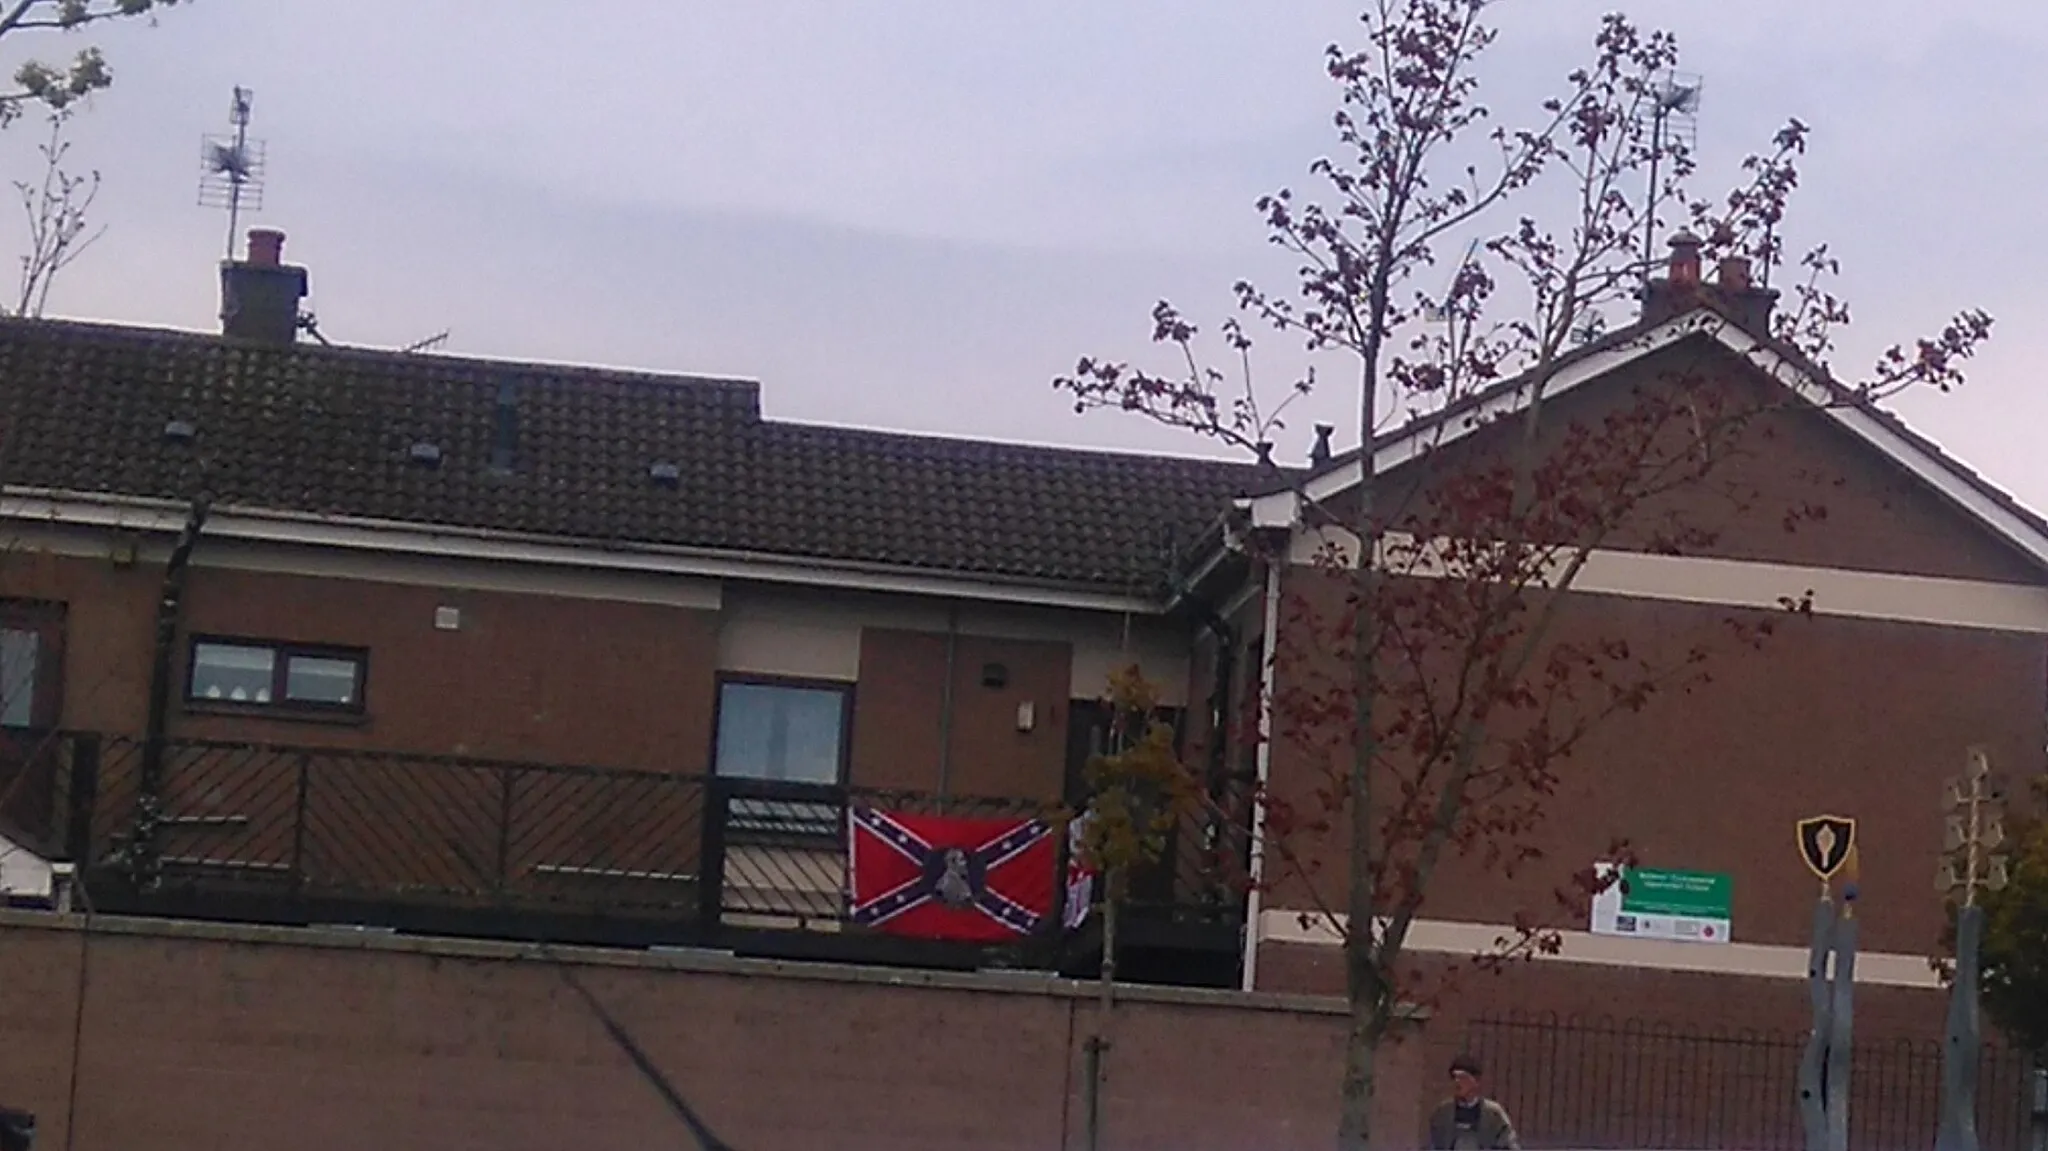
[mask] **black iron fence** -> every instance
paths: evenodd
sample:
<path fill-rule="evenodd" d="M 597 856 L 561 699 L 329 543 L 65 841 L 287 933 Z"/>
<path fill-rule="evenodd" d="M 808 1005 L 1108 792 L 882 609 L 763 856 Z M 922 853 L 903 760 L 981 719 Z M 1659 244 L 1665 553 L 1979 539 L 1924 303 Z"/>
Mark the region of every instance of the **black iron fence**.
<path fill-rule="evenodd" d="M 1248 831 L 1218 810 L 1200 806 L 1179 815 L 1164 835 L 1158 858 L 1135 869 L 1129 887 L 1128 905 L 1137 913 L 1154 915 L 1182 923 L 1202 925 L 1239 922 L 1243 911 L 1243 899 L 1249 885 L 1246 850 Z"/>
<path fill-rule="evenodd" d="M 98 878 L 120 881 L 135 899 L 202 913 L 210 904 L 229 916 L 337 917 L 373 924 L 413 927 L 436 908 L 454 913 L 562 913 L 632 919 L 658 936 L 686 937 L 701 913 L 700 862 L 706 804 L 706 781 L 654 772 L 178 739 L 163 743 L 154 797 L 144 788 L 148 745 L 133 738 L 76 734 L 68 741 L 72 779 L 91 777 L 90 821 L 85 850 L 73 849 Z"/>
<path fill-rule="evenodd" d="M 849 813 L 864 806 L 898 814 L 1044 820 L 1054 831 L 1045 850 L 1054 905 L 1031 941 L 1059 944 L 1066 844 L 1057 807 L 1038 801 L 758 782 L 638 770 L 195 740 L 164 740 L 154 760 L 145 741 L 126 736 L 67 734 L 49 759 L 50 801 L 43 816 L 52 838 L 84 864 L 95 896 L 135 910 L 236 919 L 335 922 L 470 934 L 611 942 L 727 945 L 735 933 L 796 932 L 853 943 L 876 934 L 855 920 L 849 901 Z M 1197 825 L 1189 825 L 1144 892 L 1151 900 L 1213 916 L 1230 898 Z"/>
<path fill-rule="evenodd" d="M 1490 1091 L 1508 1108 L 1527 1148 L 1726 1148 L 1753 1151 L 1796 1150 L 1804 1143 L 1795 1090 L 1806 1037 L 1766 1032 L 1697 1032 L 1642 1021 L 1564 1020 L 1550 1016 L 1479 1019 L 1468 1026 L 1467 1045 L 1484 1063 Z M 1932 1147 L 1937 1126 L 1942 1045 L 1934 1040 L 1879 1040 L 1857 1044 L 1853 1055 L 1850 1146 L 1878 1149 Z M 2031 1105 L 2031 1062 L 2021 1053 L 1987 1046 L 1980 1063 L 1977 1122 L 1983 1151 L 2026 1151 Z"/>
<path fill-rule="evenodd" d="M 69 776 L 65 768 L 66 739 L 61 732 L 37 728 L 0 728 L 0 832 L 29 850 L 48 856 L 62 852 L 66 845 L 66 814 L 70 809 Z"/>

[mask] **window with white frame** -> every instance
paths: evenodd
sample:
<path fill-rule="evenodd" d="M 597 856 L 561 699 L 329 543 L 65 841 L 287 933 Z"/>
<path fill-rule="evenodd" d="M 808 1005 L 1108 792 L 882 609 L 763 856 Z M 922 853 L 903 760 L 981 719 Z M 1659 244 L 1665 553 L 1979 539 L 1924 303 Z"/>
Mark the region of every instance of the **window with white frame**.
<path fill-rule="evenodd" d="M 0 730 L 42 729 L 56 726 L 59 722 L 64 625 L 63 604 L 21 600 L 0 600 Z"/>
<path fill-rule="evenodd" d="M 34 630 L 0 627 L 0 728 L 26 728 L 35 724 L 36 690 L 41 652 L 41 636 Z"/>
<path fill-rule="evenodd" d="M 850 687 L 834 683 L 727 678 L 719 684 L 714 770 L 719 776 L 774 782 L 832 785 L 842 781 L 847 753 L 847 731 L 850 714 Z"/>
<path fill-rule="evenodd" d="M 362 713 L 367 669 L 367 652 L 357 649 L 204 636 L 193 641 L 185 696 L 191 703 L 236 706 L 284 712 L 327 713 Z"/>

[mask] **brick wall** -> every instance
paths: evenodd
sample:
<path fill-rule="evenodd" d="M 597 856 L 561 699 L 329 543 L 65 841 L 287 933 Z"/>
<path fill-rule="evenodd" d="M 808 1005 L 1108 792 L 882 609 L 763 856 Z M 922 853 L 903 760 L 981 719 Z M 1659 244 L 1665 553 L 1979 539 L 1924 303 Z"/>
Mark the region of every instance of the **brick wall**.
<path fill-rule="evenodd" d="M 1699 398 L 1707 419 L 1740 420 L 1741 434 L 1707 477 L 1644 502 L 1610 547 L 1637 548 L 1650 530 L 1669 527 L 1675 520 L 1718 533 L 1711 546 L 1688 548 L 1689 554 L 1830 568 L 2022 583 L 2035 582 L 2039 573 L 2016 549 L 1973 522 L 1903 469 L 1852 435 L 1826 413 L 1784 404 L 1785 395 L 1757 377 L 1753 367 L 1715 343 L 1696 342 L 1672 347 L 1617 372 L 1611 379 L 1547 401 L 1543 445 L 1546 449 L 1611 418 L 1641 419 L 1639 391 L 1681 387 Z M 1518 450 L 1523 424 L 1508 419 L 1431 454 L 1428 474 L 1458 474 L 1504 450 Z M 1825 509 L 1820 517 L 1802 517 L 1794 530 L 1786 530 L 1786 513 L 1812 505 Z M 1672 425 L 1672 436 L 1691 436 L 1691 425 Z"/>
<path fill-rule="evenodd" d="M 84 937 L 72 921 L 0 912 L 0 1101 L 39 1113 L 44 1144 L 82 1151 L 215 1151 L 378 1147 L 382 1151 L 689 1145 L 685 1133 L 552 965 L 499 945 L 340 937 L 316 933 L 99 920 L 85 960 L 75 1142 L 65 1130 Z M 1079 1146 L 1078 1066 L 1091 1012 L 1086 989 L 1033 977 L 943 976 L 679 956 L 575 952 L 574 969 L 721 1137 L 740 1150 L 1040 1151 Z M 1153 991 L 1121 1009 L 1106 1106 L 1108 1146 L 1119 1151 L 1319 1148 L 1330 1145 L 1342 1019 L 1321 1002 Z M 1406 1048 L 1388 1057 L 1381 1094 L 1385 1146 L 1411 1146 L 1427 1091 Z"/>
<path fill-rule="evenodd" d="M 1074 692 L 1099 693 L 1101 686 L 1071 684 L 1072 647 L 1062 643 L 963 635 L 954 638 L 951 665 L 952 724 L 942 724 L 942 702 L 947 698 L 948 638 L 945 634 L 869 627 L 862 630 L 859 681 L 856 691 L 850 776 L 857 786 L 937 791 L 943 747 L 950 751 L 945 790 L 957 795 L 1013 795 L 1056 801 L 1063 796 L 1069 698 Z M 1034 709 L 1032 730 L 1018 731 L 1017 708 L 1028 701 Z M 1000 664 L 1008 678 L 998 687 L 984 683 L 984 668 Z"/>
<path fill-rule="evenodd" d="M 571 763 L 703 771 L 709 758 L 718 614 L 662 605 L 430 587 L 201 568 L 190 579 L 185 614 L 186 632 L 368 647 L 367 719 L 356 727 L 197 714 L 179 716 L 172 734 L 209 738 L 254 739 Z M 435 609 L 445 604 L 461 610 L 460 630 L 436 630 Z"/>
<path fill-rule="evenodd" d="M 170 734 L 179 737 L 697 772 L 708 771 L 725 612 L 626 600 L 452 587 L 201 565 L 190 571 L 181 637 L 174 654 Z M 1102 616 L 1048 613 L 1020 618 L 1044 638 L 963 630 L 956 640 L 949 686 L 944 632 L 875 624 L 870 617 L 945 615 L 927 601 L 868 597 L 836 601 L 759 600 L 752 623 L 782 607 L 793 621 L 858 638 L 859 658 L 826 678 L 855 680 L 850 779 L 859 786 L 936 790 L 942 742 L 951 753 L 947 789 L 956 794 L 1014 795 L 1055 800 L 1063 793 L 1071 698 L 1097 696 L 1104 684 L 1072 682 L 1077 649 L 1116 634 Z M 105 559 L 28 548 L 0 563 L 0 597 L 41 598 L 66 605 L 64 726 L 137 735 L 144 727 L 160 561 L 119 567 Z M 182 697 L 191 634 L 367 649 L 366 715 L 325 719 L 186 706 Z M 1169 626 L 1149 638 L 1147 652 L 1171 651 L 1185 639 Z M 807 677 L 825 674 L 812 667 L 746 667 L 747 672 Z M 1167 661 L 1174 698 L 1185 695 L 1187 670 Z M 437 607 L 459 610 L 459 629 L 436 628 Z M 989 687 L 983 670 L 1000 664 L 1006 682 Z M 1019 704 L 1032 704 L 1030 731 L 1019 731 Z M 953 711 L 948 735 L 941 712 L 950 693 Z"/>
<path fill-rule="evenodd" d="M 369 648 L 366 718 L 338 723 L 188 712 L 180 702 L 188 648 L 183 636 L 175 653 L 171 734 L 180 736 L 702 771 L 708 760 L 718 614 L 659 605 L 195 567 L 188 582 L 185 632 Z M 124 568 L 99 560 L 26 551 L 0 564 L 0 596 L 52 599 L 66 604 L 64 724 L 79 729 L 140 733 L 144 725 L 161 563 Z M 462 610 L 461 630 L 436 630 L 434 609 L 445 604 Z"/>
<path fill-rule="evenodd" d="M 36 550 L 0 546 L 0 595 L 65 603 L 63 718 L 67 725 L 85 728 L 140 731 L 147 704 L 154 613 L 162 576 L 161 566 L 116 567 L 112 563 L 64 557 Z"/>
<path fill-rule="evenodd" d="M 2043 706 L 2048 650 L 2038 635 L 1838 617 L 1794 618 L 1782 613 L 1590 594 L 1570 596 L 1548 640 L 1589 649 L 1620 640 L 1635 661 L 1669 669 L 1698 644 L 1711 649 L 1706 682 L 1656 696 L 1643 710 L 1607 718 L 1562 764 L 1544 825 L 1526 840 L 1542 854 L 1511 875 L 1480 851 L 1449 862 L 1433 879 L 1425 917 L 1506 924 L 1519 912 L 1552 918 L 1558 889 L 1622 839 L 1650 865 L 1734 874 L 1734 937 L 1741 942 L 1797 945 L 1805 939 L 1811 888 L 1791 841 L 1795 820 L 1827 811 L 1859 818 L 1864 898 L 1882 911 L 1866 925 L 1866 948 L 1918 954 L 1933 947 L 1943 921 L 1930 885 L 1941 843 L 1940 794 L 1970 744 L 1985 743 L 2002 771 L 2021 778 L 2048 769 L 2048 718 Z M 1761 415 L 1706 489 L 1675 493 L 1644 509 L 1638 527 L 1654 526 L 1683 501 L 1686 521 L 1721 529 L 1708 554 L 1732 559 L 2000 582 L 2038 582 L 2040 575 L 2007 546 L 1819 413 L 1785 410 Z M 1630 387 L 1685 379 L 1745 410 L 1770 398 L 1737 359 L 1703 344 L 1653 355 L 1614 381 L 1551 401 L 1549 435 L 1596 424 L 1631 402 Z M 1349 683 L 1348 667 L 1330 649 L 1346 627 L 1347 580 L 1299 565 L 1287 573 L 1280 675 L 1323 692 Z M 1333 724 L 1290 725 L 1283 714 L 1273 756 L 1274 790 L 1310 816 L 1326 813 L 1317 791 L 1342 773 L 1348 738 Z M 1335 833 L 1296 842 L 1324 905 L 1341 906 L 1342 822 Z M 1496 450 L 1522 428 L 1511 420 L 1447 448 L 1432 469 L 1452 468 Z M 1753 651 L 1731 636 L 1729 623 L 1775 622 L 1776 633 Z M 1317 901 L 1283 878 L 1268 907 L 1306 907 Z M 1826 509 L 1787 532 L 1784 513 L 1809 503 Z M 1577 718 L 1601 697 L 1582 685 L 1585 704 L 1562 713 Z"/>
<path fill-rule="evenodd" d="M 1517 912 L 1556 918 L 1556 893 L 1619 839 L 1629 841 L 1648 866 L 1731 873 L 1734 879 L 1733 938 L 1740 943 L 1803 945 L 1814 889 L 1796 853 L 1792 827 L 1802 817 L 1827 812 L 1858 817 L 1867 950 L 1926 954 L 1942 929 L 1942 911 L 1930 885 L 1941 843 L 1940 798 L 1944 779 L 1960 770 L 1966 746 L 1987 743 L 2001 769 L 2020 777 L 2042 771 L 2048 653 L 2038 636 L 1833 617 L 1783 618 L 1759 651 L 1726 642 L 1726 620 L 1766 618 L 1761 612 L 1587 594 L 1573 597 L 1552 631 L 1552 642 L 1625 641 L 1636 658 L 1672 666 L 1694 643 L 1718 643 L 1704 683 L 1658 695 L 1641 712 L 1617 714 L 1603 723 L 1559 768 L 1557 792 L 1545 801 L 1545 823 L 1526 840 L 1543 853 L 1508 877 L 1478 854 L 1450 859 L 1433 881 L 1424 917 L 1508 924 Z M 1275 789 L 1307 811 L 1321 812 L 1317 748 L 1283 722 L 1274 755 Z M 1316 871 L 1313 882 L 1326 905 L 1341 905 L 1342 823 L 1326 835 L 1302 834 L 1291 844 Z M 1332 576 L 1297 568 L 1289 586 L 1333 619 L 1345 593 Z M 1268 906 L 1311 907 L 1308 895 L 1284 877 Z"/>

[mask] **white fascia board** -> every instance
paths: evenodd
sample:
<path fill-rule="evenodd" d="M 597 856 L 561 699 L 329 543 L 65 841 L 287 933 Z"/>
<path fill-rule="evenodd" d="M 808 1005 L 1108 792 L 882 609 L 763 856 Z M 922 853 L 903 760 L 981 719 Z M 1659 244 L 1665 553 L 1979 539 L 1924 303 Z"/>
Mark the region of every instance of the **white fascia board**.
<path fill-rule="evenodd" d="M 2040 529 L 1976 487 L 1885 420 L 1860 407 L 1840 402 L 1833 391 L 1782 355 L 1731 323 L 1714 334 L 1718 341 L 1830 415 L 1838 424 L 1889 458 L 2037 562 L 2048 567 L 2048 539 Z"/>
<path fill-rule="evenodd" d="M 763 554 L 630 545 L 600 547 L 564 539 L 353 518 L 297 515 L 250 508 L 218 507 L 208 517 L 205 534 L 210 537 L 364 551 L 788 584 L 1144 615 L 1160 615 L 1165 605 L 1144 597 L 955 578 L 942 575 Z M 0 519 L 84 526 L 143 533 L 174 533 L 182 529 L 189 510 L 177 501 L 84 495 L 10 486 L 0 490 Z"/>
<path fill-rule="evenodd" d="M 1551 399 L 1695 334 L 1703 333 L 1816 406 L 1865 443 L 1879 451 L 2044 567 L 2048 567 L 2048 534 L 1958 475 L 1948 464 L 1863 407 L 1842 403 L 1832 390 L 1781 353 L 1717 313 L 1702 307 L 1658 326 L 1637 337 L 1566 366 L 1553 375 L 1543 391 Z M 1455 420 L 1455 426 L 1430 424 L 1390 440 L 1375 451 L 1375 471 L 1384 472 L 1467 435 L 1479 424 L 1524 408 L 1529 400 L 1528 387 L 1509 390 Z M 1297 526 L 1302 499 L 1319 503 L 1355 486 L 1363 476 L 1356 463 L 1313 478 L 1300 493 L 1284 490 L 1240 501 L 1257 525 L 1275 527 Z"/>
<path fill-rule="evenodd" d="M 1800 566 L 1768 562 L 1597 549 L 1584 553 L 1585 562 L 1567 590 L 1573 593 L 1779 611 L 1787 600 L 1807 595 L 1813 614 L 2048 636 L 2048 586 Z M 1413 537 L 1393 532 L 1381 543 L 1381 566 L 1397 575 L 1421 579 L 1460 578 L 1443 558 L 1448 540 L 1417 549 Z M 1340 528 L 1295 532 L 1288 559 L 1296 566 L 1323 567 L 1332 557 L 1348 568 L 1360 553 L 1356 536 Z M 1578 552 L 1561 548 L 1531 583 L 1551 587 Z M 1402 548 L 1400 566 L 1388 565 L 1386 552 Z"/>
<path fill-rule="evenodd" d="M 1617 345 L 1580 358 L 1555 371 L 1543 386 L 1544 396 L 1550 400 L 1690 336 L 1733 325 L 1709 310 L 1699 309 L 1659 325 Z M 1432 451 L 1462 439 L 1483 424 L 1526 407 L 1532 386 L 1507 389 L 1447 421 L 1424 420 L 1405 432 L 1388 439 L 1374 451 L 1374 472 L 1383 474 Z M 1355 462 L 1311 478 L 1298 494 L 1291 490 L 1268 493 L 1243 502 L 1257 524 L 1270 527 L 1288 527 L 1296 524 L 1300 502 L 1321 503 L 1356 486 L 1362 479 L 1362 469 Z"/>

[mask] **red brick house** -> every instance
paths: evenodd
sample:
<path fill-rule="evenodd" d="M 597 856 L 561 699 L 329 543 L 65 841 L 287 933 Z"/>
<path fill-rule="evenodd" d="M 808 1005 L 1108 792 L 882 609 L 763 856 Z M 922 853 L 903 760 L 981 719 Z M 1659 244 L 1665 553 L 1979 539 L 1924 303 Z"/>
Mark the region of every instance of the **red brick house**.
<path fill-rule="evenodd" d="M 1853 402 L 1794 355 L 1758 339 L 1740 319 L 1759 294 L 1744 282 L 1682 298 L 1669 283 L 1655 284 L 1641 324 L 1580 351 L 1548 385 L 1552 423 L 1598 422 L 1636 380 L 1660 377 L 1809 401 L 1768 414 L 1745 432 L 1754 444 L 1720 475 L 1749 494 L 1750 506 L 1721 518 L 1713 545 L 1678 557 L 1622 546 L 1595 553 L 1574 587 L 1556 639 L 1620 638 L 1644 658 L 1674 655 L 1727 622 L 1784 617 L 1782 601 L 1810 596 L 1812 616 L 1785 619 L 1761 650 L 1721 656 L 1708 683 L 1611 721 L 1575 756 L 1538 842 L 1550 864 L 1507 881 L 1471 860 L 1453 860 L 1410 939 L 1419 961 L 1485 952 L 1512 935 L 1517 911 L 1548 912 L 1553 890 L 1616 839 L 1627 839 L 1651 866 L 1725 876 L 1732 887 L 1731 936 L 1709 944 L 1619 937 L 1573 923 L 1560 954 L 1494 978 L 1463 979 L 1440 1016 L 1532 1011 L 1796 1031 L 1806 1024 L 1807 937 L 1816 890 L 1793 845 L 1796 820 L 1829 811 L 1859 819 L 1864 1033 L 1937 1035 L 1943 998 L 1927 958 L 1936 951 L 1945 913 L 1932 881 L 1942 846 L 1941 792 L 1973 742 L 1987 745 L 2004 772 L 2024 779 L 2048 766 L 2043 633 L 2048 633 L 2048 524 L 1878 408 Z M 1280 881 L 1256 908 L 1252 983 L 1267 988 L 1341 990 L 1332 934 L 1302 895 Z M 1324 537 L 1303 523 L 1295 490 L 1244 500 L 1250 529 L 1286 533 L 1292 566 L 1266 572 L 1268 611 L 1286 595 L 1330 603 L 1343 590 L 1308 564 Z M 1380 470 L 1398 477 L 1408 461 L 1495 433 L 1484 422 L 1525 402 L 1514 384 L 1482 397 L 1478 431 L 1419 426 L 1375 445 Z M 1308 770 L 1282 719 L 1265 767 L 1276 790 L 1302 786 Z M 1337 460 L 1304 484 L 1306 496 L 1326 501 L 1358 481 L 1355 461 Z M 1786 531 L 1783 511 L 1814 499 L 1826 514 Z M 1283 645 L 1317 642 L 1282 630 Z"/>
<path fill-rule="evenodd" d="M 899 806 L 972 814 L 1036 814 L 1064 797 L 1088 751 L 1095 700 L 1115 667 L 1142 663 L 1176 711 L 1205 704 L 1212 687 L 1190 681 L 1190 626 L 1164 609 L 1175 539 L 1192 540 L 1245 488 L 1250 469 L 1215 462 L 1043 449 L 790 424 L 763 418 L 757 384 L 321 347 L 294 339 L 304 272 L 276 262 L 275 242 L 224 270 L 225 336 L 28 321 L 0 326 L 8 549 L 0 580 L 34 688 L 12 693 L 19 838 L 88 868 L 119 850 L 145 776 L 160 776 L 162 883 L 138 905 L 172 913 L 384 924 L 419 929 L 861 955 L 872 941 L 844 931 L 845 846 L 837 823 L 848 794 L 895 794 Z M 1171 967 L 1229 984 L 1239 950 L 1238 881 L 1209 867 L 1194 830 L 1146 887 Z"/>
<path fill-rule="evenodd" d="M 147 882 L 101 902 L 151 913 L 979 966 L 1083 962 L 1070 939 L 992 950 L 907 949 L 846 921 L 843 818 L 860 796 L 933 812 L 1033 813 L 1070 796 L 1100 726 L 1095 699 L 1112 668 L 1139 663 L 1182 720 L 1191 762 L 1224 811 L 1245 813 L 1253 781 L 1300 785 L 1285 737 L 1263 743 L 1239 720 L 1273 666 L 1268 643 L 1313 643 L 1278 626 L 1283 596 L 1319 594 L 1295 492 L 1252 466 L 803 426 L 765 418 L 755 383 L 313 346 L 294 339 L 304 272 L 279 263 L 274 243 L 227 269 L 224 336 L 29 320 L 0 322 L 0 511 L 12 542 L 0 571 L 10 678 L 32 686 L 6 701 L 9 834 L 43 858 L 75 859 L 87 879 L 133 867 L 139 814 L 152 844 Z M 1604 729 L 1544 834 L 1551 857 L 1579 867 L 1618 834 L 1658 864 L 1731 876 L 1733 942 L 1702 946 L 1570 932 L 1562 956 L 1464 990 L 1446 1020 L 1512 1007 L 1793 1028 L 1800 1020 L 1809 887 L 1789 844 L 1795 818 L 1831 809 L 1863 820 L 1869 1026 L 1929 1018 L 1937 786 L 1970 743 L 1987 743 L 2009 771 L 2043 768 L 2048 525 L 1881 412 L 1851 404 L 1783 415 L 1748 475 L 1757 490 L 1789 502 L 1826 488 L 1827 519 L 1795 534 L 1731 524 L 1712 556 L 1601 553 L 1580 582 L 1569 622 L 1655 644 L 1810 591 L 1814 617 L 1689 697 Z M 1248 825 L 1191 820 L 1135 892 L 1128 972 L 1143 980 L 1335 991 L 1335 948 L 1286 884 L 1244 896 Z M 1680 356 L 1734 387 L 1826 390 L 1748 333 L 1745 297 L 1674 299 L 1666 292 L 1636 325 L 1580 350 L 1551 388 L 1560 411 L 1596 413 L 1616 386 Z M 1504 883 L 1469 868 L 1441 883 L 1414 941 L 1424 958 L 1483 950 L 1541 882 Z M 1354 480 L 1354 456 L 1306 472 L 1306 490 L 1326 498 Z M 1259 564 L 1240 546 L 1251 532 L 1280 536 L 1292 564 Z M 1382 470 L 1416 458 L 1418 430 L 1374 445 Z M 1489 412 L 1518 402 L 1512 383 L 1481 399 Z"/>

